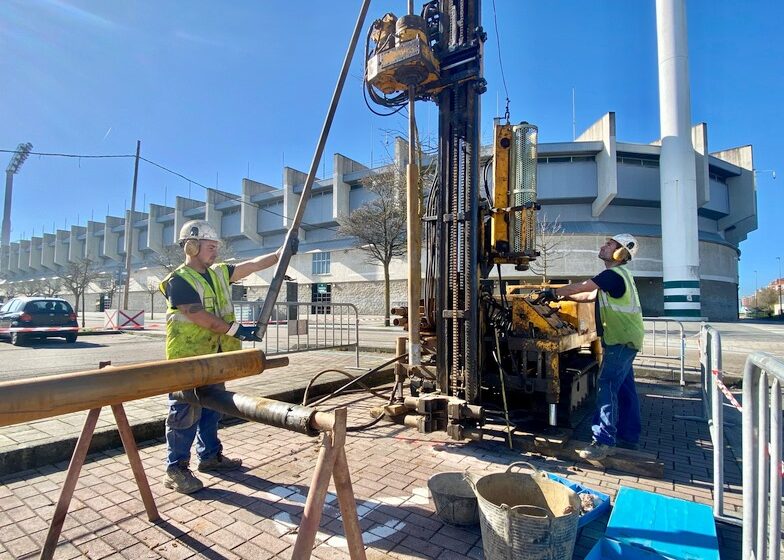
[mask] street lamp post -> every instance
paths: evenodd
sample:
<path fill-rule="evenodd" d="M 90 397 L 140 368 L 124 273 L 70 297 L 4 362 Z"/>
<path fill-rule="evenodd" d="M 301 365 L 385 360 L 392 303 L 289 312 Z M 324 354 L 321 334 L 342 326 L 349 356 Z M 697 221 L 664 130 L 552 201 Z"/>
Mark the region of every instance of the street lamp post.
<path fill-rule="evenodd" d="M 3 258 L 5 258 L 10 244 L 10 232 L 11 228 L 10 217 L 12 197 L 13 181 L 13 177 L 19 170 L 27 158 L 33 147 L 31 143 L 20 143 L 13 155 L 6 169 L 6 178 L 4 208 L 1 233 L 0 234 L 0 250 Z"/>
<path fill-rule="evenodd" d="M 759 313 L 758 312 L 758 271 L 754 269 L 755 279 L 755 283 L 754 302 L 755 314 Z"/>
<path fill-rule="evenodd" d="M 778 271 L 777 285 L 778 289 L 779 311 L 779 316 L 783 315 L 782 304 L 782 288 L 781 261 L 781 257 L 776 257 L 778 264 Z"/>

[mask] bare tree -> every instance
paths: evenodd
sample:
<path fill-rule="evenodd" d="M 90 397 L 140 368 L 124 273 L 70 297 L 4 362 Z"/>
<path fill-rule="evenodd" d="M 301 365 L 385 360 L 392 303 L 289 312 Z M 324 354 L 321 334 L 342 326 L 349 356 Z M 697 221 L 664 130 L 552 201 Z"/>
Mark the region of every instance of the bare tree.
<path fill-rule="evenodd" d="M 99 287 L 102 291 L 109 294 L 112 308 L 117 307 L 120 293 L 120 291 L 124 285 L 124 277 L 122 277 L 118 274 L 104 273 L 100 273 L 96 280 Z"/>
<path fill-rule="evenodd" d="M 41 280 L 32 280 L 21 283 L 18 288 L 19 293 L 24 296 L 39 296 L 43 294 L 43 288 Z"/>
<path fill-rule="evenodd" d="M 74 295 L 75 303 L 75 312 L 78 314 L 80 307 L 82 311 L 82 328 L 85 324 L 84 296 L 85 291 L 89 284 L 99 278 L 99 273 L 93 266 L 93 262 L 89 259 L 84 258 L 77 261 L 69 262 L 62 270 L 59 277 L 65 290 Z"/>
<path fill-rule="evenodd" d="M 153 252 L 150 257 L 153 265 L 161 266 L 168 273 L 172 272 L 184 263 L 185 258 L 183 250 L 178 244 L 174 244 L 164 246 L 161 252 Z M 227 242 L 221 242 L 219 249 L 219 254 L 216 262 L 220 262 L 236 258 L 236 255 Z"/>
<path fill-rule="evenodd" d="M 161 252 L 156 252 L 152 253 L 152 259 L 153 263 L 163 268 L 168 272 L 172 272 L 184 262 L 184 254 L 182 248 L 175 244 L 170 245 L 165 245 Z"/>
<path fill-rule="evenodd" d="M 536 249 L 540 254 L 535 261 L 530 262 L 530 270 L 534 273 L 541 276 L 543 284 L 548 282 L 548 275 L 556 263 L 565 257 L 566 253 L 563 249 L 570 234 L 566 233 L 560 221 L 560 216 L 557 216 L 553 221 L 548 221 L 546 215 L 542 215 L 542 220 L 538 221 L 537 226 Z"/>
<path fill-rule="evenodd" d="M 2 284 L 1 288 L 6 301 L 14 297 L 18 294 L 18 288 L 16 284 L 6 281 Z"/>
<path fill-rule="evenodd" d="M 346 216 L 339 217 L 339 235 L 355 238 L 355 246 L 365 253 L 367 262 L 382 264 L 384 277 L 384 307 L 385 327 L 390 325 L 390 281 L 389 266 L 393 257 L 400 257 L 406 255 L 406 211 L 405 174 L 397 166 L 391 165 L 381 171 L 372 173 L 363 181 L 363 186 L 375 195 L 374 199 L 364 204 Z"/>
<path fill-rule="evenodd" d="M 55 278 L 48 278 L 42 281 L 42 294 L 48 297 L 56 297 L 62 292 L 63 288 L 61 281 Z"/>
<path fill-rule="evenodd" d="M 153 276 L 148 276 L 145 288 L 150 296 L 150 320 L 154 319 L 154 309 L 155 295 L 159 293 L 160 281 L 157 277 Z"/>

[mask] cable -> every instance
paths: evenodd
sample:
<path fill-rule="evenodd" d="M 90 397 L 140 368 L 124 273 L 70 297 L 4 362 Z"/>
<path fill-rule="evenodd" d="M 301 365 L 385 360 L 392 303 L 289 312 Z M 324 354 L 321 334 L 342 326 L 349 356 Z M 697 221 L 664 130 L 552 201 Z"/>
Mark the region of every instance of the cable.
<path fill-rule="evenodd" d="M 293 219 L 289 218 L 282 214 L 273 211 L 261 206 L 257 203 L 243 200 L 241 196 L 228 193 L 222 192 L 223 195 L 236 202 L 250 206 L 282 218 L 291 222 Z M 177 176 L 206 190 L 211 188 L 185 176 L 158 163 L 140 156 L 139 159 L 162 170 Z M 337 232 L 337 228 L 329 226 L 317 226 L 303 221 L 302 224 L 317 229 L 325 229 Z"/>
<path fill-rule="evenodd" d="M 135 158 L 136 154 L 102 155 L 87 155 L 59 153 L 29 152 L 29 155 L 33 155 L 53 157 L 60 157 L 80 159 Z M 282 218 L 292 223 L 293 219 L 277 212 L 271 210 L 251 201 L 245 201 L 238 195 L 223 192 L 223 194 L 228 198 L 237 202 Z M 160 169 L 207 190 L 211 188 L 185 176 L 158 163 L 141 156 L 140 155 L 139 160 L 143 161 Z M 302 221 L 301 224 L 316 229 L 320 229 L 338 232 L 339 228 L 332 226 L 319 226 Z M 0 149 L 0 153 L 19 153 L 18 150 L 10 150 Z"/>
<path fill-rule="evenodd" d="M 389 360 L 359 376 L 354 376 L 342 370 L 336 369 L 329 369 L 323 370 L 311 378 L 306 387 L 303 396 L 302 405 L 315 407 L 324 402 L 339 395 L 355 383 L 360 385 L 361 387 L 377 397 L 385 399 L 378 391 L 368 387 L 361 383 L 361 380 L 367 376 L 378 371 L 391 364 L 404 359 L 408 356 L 408 352 Z M 332 372 L 339 373 L 351 379 L 352 380 L 338 389 L 322 397 L 309 406 L 308 401 L 308 394 L 311 387 L 316 379 L 327 372 Z M 353 426 L 347 427 L 347 432 L 358 432 L 369 428 L 375 425 L 385 416 L 382 414 L 369 422 L 358 426 Z M 400 381 L 396 381 L 388 400 L 388 404 L 392 404 Z"/>
<path fill-rule="evenodd" d="M 74 154 L 56 153 L 34 152 L 28 152 L 29 155 L 47 156 L 56 157 L 95 159 L 108 158 L 136 158 L 135 154 L 105 155 L 86 155 Z M 10 150 L 0 149 L 0 153 L 21 153 L 17 150 Z"/>
<path fill-rule="evenodd" d="M 339 395 L 350 386 L 361 381 L 365 377 L 380 370 L 385 367 L 403 359 L 409 355 L 407 353 L 395 357 L 368 371 L 359 376 L 354 376 L 342 370 L 333 369 L 323 370 L 312 377 L 305 389 L 302 402 L 302 406 L 316 406 L 326 401 Z M 308 400 L 308 394 L 311 387 L 317 378 L 329 371 L 341 373 L 352 380 L 349 383 L 330 393 L 313 403 L 309 405 Z"/>
<path fill-rule="evenodd" d="M 506 100 L 505 117 L 507 123 L 509 123 L 510 114 L 509 109 L 510 102 L 508 90 L 505 77 L 501 54 L 500 37 L 500 33 L 498 27 L 495 0 L 492 0 L 492 7 L 495 26 L 498 53 L 499 63 L 503 86 L 505 91 Z"/>

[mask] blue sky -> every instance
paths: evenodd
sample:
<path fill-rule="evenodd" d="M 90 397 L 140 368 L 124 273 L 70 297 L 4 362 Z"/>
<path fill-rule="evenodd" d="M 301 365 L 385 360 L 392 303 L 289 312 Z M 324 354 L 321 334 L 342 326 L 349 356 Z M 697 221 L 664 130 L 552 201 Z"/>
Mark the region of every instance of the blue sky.
<path fill-rule="evenodd" d="M 142 155 L 206 185 L 237 193 L 244 176 L 279 187 L 283 164 L 307 171 L 360 3 L 356 0 L 180 2 L 77 0 L 3 0 L 0 9 L 0 149 L 14 149 L 19 142 L 33 142 L 35 151 L 80 154 L 132 154 L 137 140 L 142 140 Z M 539 125 L 541 142 L 572 140 L 572 87 L 576 98 L 576 126 L 578 134 L 607 111 L 617 112 L 617 134 L 620 141 L 649 142 L 658 138 L 659 124 L 654 0 L 538 0 L 496 0 L 497 30 L 491 0 L 483 1 L 483 24 L 488 33 L 485 64 L 488 91 L 483 97 L 483 139 L 487 140 L 498 107 L 503 112 L 505 94 L 499 69 L 498 35 L 514 121 L 526 120 Z M 784 148 L 781 97 L 784 90 L 784 43 L 780 40 L 784 3 L 777 0 L 688 0 L 692 121 L 707 122 L 711 152 L 752 143 L 756 169 L 777 171 L 758 173 L 759 228 L 741 246 L 741 294 L 750 292 L 777 277 L 784 208 Z M 15 179 L 11 240 L 122 213 L 129 203 L 134 162 L 129 159 L 68 159 L 31 156 Z M 362 54 L 358 49 L 326 149 L 326 174 L 331 174 L 332 153 L 338 152 L 366 164 L 382 162 L 395 130 L 406 130 L 402 117 L 373 117 L 361 96 Z M 137 209 L 145 202 L 173 204 L 174 195 L 202 197 L 203 189 L 143 163 L 140 169 Z M 417 108 L 421 135 L 436 134 L 436 108 L 424 103 Z M 368 22 L 388 11 L 404 13 L 405 0 L 372 2 Z M 0 162 L 5 169 L 9 155 L 0 154 Z"/>

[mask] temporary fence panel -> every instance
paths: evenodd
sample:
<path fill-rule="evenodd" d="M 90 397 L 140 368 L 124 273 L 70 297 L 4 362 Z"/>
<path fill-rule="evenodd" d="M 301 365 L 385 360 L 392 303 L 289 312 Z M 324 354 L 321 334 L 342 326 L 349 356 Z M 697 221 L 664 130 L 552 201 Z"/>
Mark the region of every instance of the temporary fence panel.
<path fill-rule="evenodd" d="M 742 417 L 743 449 L 743 521 L 742 558 L 776 560 L 781 559 L 781 530 L 782 478 L 784 471 L 782 460 L 782 389 L 784 385 L 784 360 L 763 352 L 755 352 L 746 359 L 743 380 L 743 404 Z"/>
<path fill-rule="evenodd" d="M 685 371 L 685 354 L 686 344 L 683 323 L 674 319 L 654 317 L 644 317 L 643 321 L 646 326 L 646 339 L 643 349 L 638 353 L 638 357 L 645 357 L 674 360 L 679 364 L 680 382 L 681 387 L 685 385 L 684 375 Z M 670 343 L 670 333 L 678 335 L 677 343 Z M 658 332 L 658 328 L 663 328 L 663 333 Z"/>
<path fill-rule="evenodd" d="M 270 356 L 300 352 L 341 348 L 355 350 L 356 367 L 359 367 L 359 326 L 358 311 L 355 305 L 350 303 L 298 302 L 276 302 L 262 343 L 265 354 Z M 255 324 L 265 302 L 233 301 L 236 319 L 246 325 Z"/>
<path fill-rule="evenodd" d="M 144 330 L 144 310 L 127 310 L 111 309 L 104 312 L 104 328 L 116 330 Z"/>

